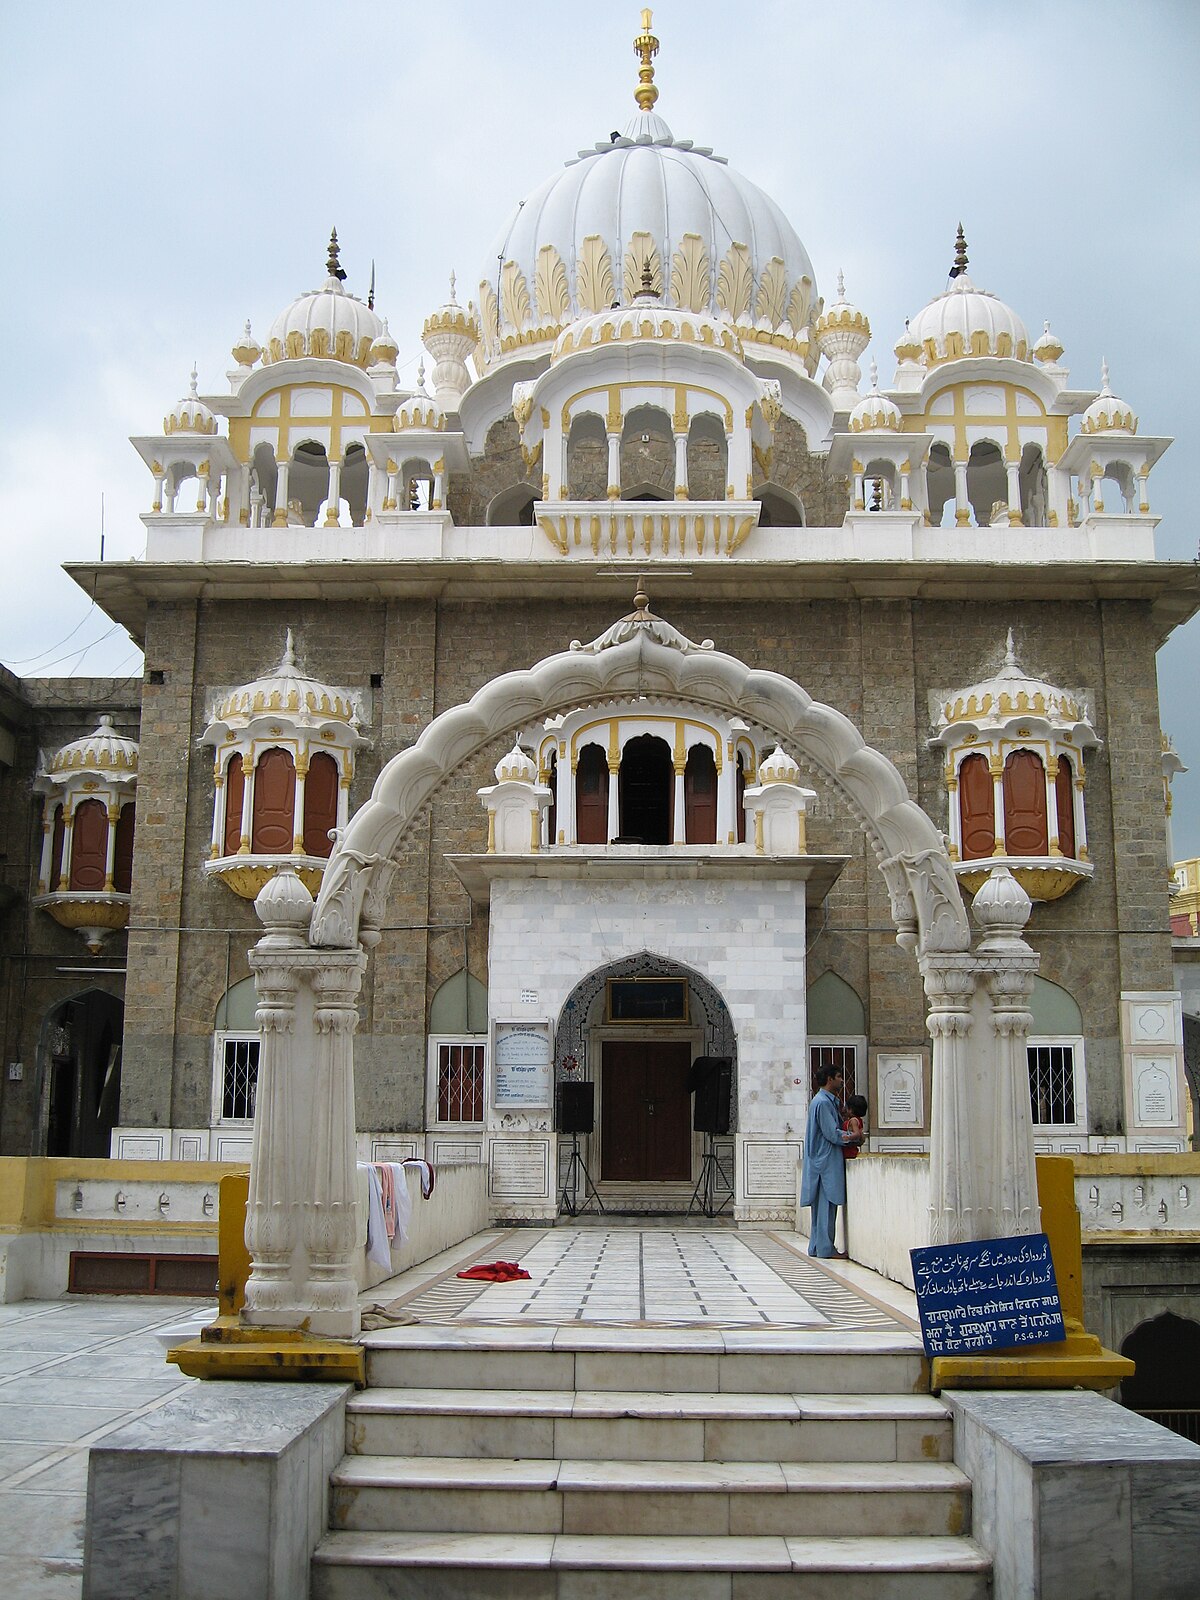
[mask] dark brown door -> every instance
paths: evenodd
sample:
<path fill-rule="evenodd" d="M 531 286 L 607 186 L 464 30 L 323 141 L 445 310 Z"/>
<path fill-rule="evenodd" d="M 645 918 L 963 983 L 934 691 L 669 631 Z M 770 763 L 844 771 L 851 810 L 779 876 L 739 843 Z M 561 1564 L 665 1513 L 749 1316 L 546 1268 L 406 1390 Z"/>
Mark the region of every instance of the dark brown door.
<path fill-rule="evenodd" d="M 602 1141 L 602 1179 L 610 1181 L 688 1181 L 691 1177 L 691 1115 L 687 1082 L 692 1050 L 687 1042 L 624 1040 L 604 1042 L 601 1121 Z"/>

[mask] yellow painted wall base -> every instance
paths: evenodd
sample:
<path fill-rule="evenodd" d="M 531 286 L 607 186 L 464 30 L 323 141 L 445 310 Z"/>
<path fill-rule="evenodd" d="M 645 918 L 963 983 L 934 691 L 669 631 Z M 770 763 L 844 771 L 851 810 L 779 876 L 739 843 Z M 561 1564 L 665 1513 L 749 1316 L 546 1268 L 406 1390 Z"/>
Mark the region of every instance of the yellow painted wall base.
<path fill-rule="evenodd" d="M 933 1357 L 931 1364 L 931 1388 L 935 1393 L 944 1388 L 1019 1388 L 1108 1390 L 1135 1373 L 1134 1362 L 1103 1347 L 1097 1337 L 1086 1332 L 1082 1324 L 1083 1296 L 1081 1223 L 1074 1195 L 1074 1168 L 1071 1156 L 1037 1156 L 1038 1197 L 1042 1213 L 1042 1227 L 1050 1242 L 1067 1338 L 1051 1343 L 1016 1346 L 968 1355 Z"/>

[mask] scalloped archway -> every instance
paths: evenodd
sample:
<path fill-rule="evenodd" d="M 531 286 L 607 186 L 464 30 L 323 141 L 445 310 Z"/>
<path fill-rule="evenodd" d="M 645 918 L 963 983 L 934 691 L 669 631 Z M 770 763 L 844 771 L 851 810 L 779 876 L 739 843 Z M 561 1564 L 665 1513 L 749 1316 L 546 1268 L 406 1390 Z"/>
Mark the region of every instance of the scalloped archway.
<path fill-rule="evenodd" d="M 504 674 L 485 685 L 469 701 L 436 717 L 413 745 L 386 763 L 368 800 L 353 817 L 329 860 L 311 923 L 310 943 L 316 947 L 345 948 L 376 943 L 398 850 L 444 780 L 480 748 L 531 723 L 584 705 L 618 698 L 669 696 L 742 718 L 774 739 L 835 791 L 866 832 L 888 888 L 899 941 L 917 954 L 966 951 L 971 943 L 967 917 L 941 833 L 908 794 L 899 772 L 886 756 L 867 745 L 845 714 L 818 702 L 787 676 L 751 667 L 705 642 L 698 646 L 649 611 L 641 595 L 638 609 L 587 646 L 577 642 L 526 670 Z"/>

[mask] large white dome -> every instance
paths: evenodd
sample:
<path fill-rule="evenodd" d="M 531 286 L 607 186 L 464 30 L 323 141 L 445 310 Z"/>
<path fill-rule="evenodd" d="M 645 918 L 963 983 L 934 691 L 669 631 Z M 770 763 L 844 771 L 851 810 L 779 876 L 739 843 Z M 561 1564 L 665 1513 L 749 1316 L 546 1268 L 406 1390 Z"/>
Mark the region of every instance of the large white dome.
<path fill-rule="evenodd" d="M 790 344 L 815 312 L 815 283 L 807 251 L 775 201 L 709 150 L 675 138 L 664 120 L 651 110 L 636 113 L 621 135 L 580 153 L 518 205 L 493 243 L 480 282 L 482 364 L 552 341 L 569 322 L 634 298 L 646 259 L 650 261 L 655 287 L 667 304 L 728 317 L 744 332 L 774 344 Z"/>

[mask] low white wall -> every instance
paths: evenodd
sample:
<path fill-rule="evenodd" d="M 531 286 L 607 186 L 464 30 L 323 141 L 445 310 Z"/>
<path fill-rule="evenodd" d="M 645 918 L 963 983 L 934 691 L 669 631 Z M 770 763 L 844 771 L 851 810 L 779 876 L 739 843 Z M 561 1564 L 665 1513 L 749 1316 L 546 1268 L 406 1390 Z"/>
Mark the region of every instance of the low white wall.
<path fill-rule="evenodd" d="M 67 1297 L 71 1251 L 95 1253 L 186 1255 L 218 1255 L 216 1235 L 176 1232 L 99 1233 L 92 1231 L 73 1231 L 62 1227 L 52 1230 L 32 1231 L 0 1238 L 0 1303 L 13 1303 L 25 1300 L 54 1300 Z"/>
<path fill-rule="evenodd" d="M 368 1174 L 359 1168 L 359 1252 L 356 1256 L 356 1276 L 361 1290 L 369 1289 L 488 1228 L 487 1171 L 477 1163 L 437 1167 L 434 1191 L 427 1202 L 422 1196 L 419 1169 L 405 1168 L 411 1203 L 410 1227 L 403 1244 L 393 1243 L 391 1268 L 385 1268 L 366 1258 L 366 1231 L 368 1207 Z"/>
<path fill-rule="evenodd" d="M 911 1289 L 914 1285 L 909 1250 L 929 1244 L 929 1158 L 919 1155 L 879 1155 L 864 1153 L 847 1163 L 847 1205 L 838 1220 L 838 1246 L 846 1249 L 851 1260 Z M 797 1204 L 797 1232 L 808 1237 L 810 1210 Z M 797 1197 L 803 1170 L 802 1158 L 798 1172 Z"/>

